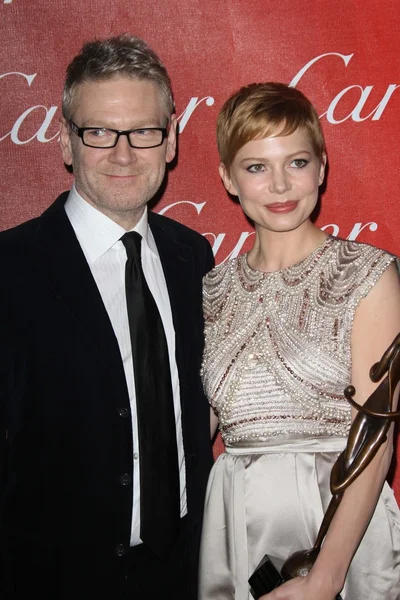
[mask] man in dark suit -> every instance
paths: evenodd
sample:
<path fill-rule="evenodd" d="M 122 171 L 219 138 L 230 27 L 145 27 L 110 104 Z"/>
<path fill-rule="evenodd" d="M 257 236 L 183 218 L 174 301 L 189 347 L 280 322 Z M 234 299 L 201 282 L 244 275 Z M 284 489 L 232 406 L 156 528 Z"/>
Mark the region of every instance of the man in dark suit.
<path fill-rule="evenodd" d="M 201 303 L 202 276 L 214 265 L 210 245 L 201 235 L 176 222 L 149 211 L 147 207 L 163 183 L 166 166 L 175 157 L 177 124 L 168 74 L 157 56 L 142 40 L 125 35 L 86 44 L 68 67 L 63 97 L 60 142 L 64 162 L 73 168 L 74 185 L 39 217 L 0 234 L 1 287 L 0 382 L 0 546 L 4 597 L 73 600 L 170 597 L 188 600 L 197 598 L 197 561 L 205 488 L 212 457 L 209 430 L 209 411 L 199 376 L 203 344 L 203 323 Z M 138 381 L 146 387 L 161 381 L 164 364 L 154 357 L 162 342 L 151 346 L 155 333 L 141 327 L 140 340 L 132 341 L 136 333 L 130 313 L 137 300 L 127 298 L 129 252 L 124 233 L 139 240 L 139 266 L 134 262 L 133 276 L 143 269 L 145 287 L 161 317 L 169 383 L 160 387 L 150 403 Z M 151 460 L 166 461 L 170 451 L 163 445 L 164 435 L 172 440 L 172 475 L 152 471 Z M 170 432 L 157 416 L 165 387 L 169 388 Z M 154 456 L 145 459 L 145 438 L 150 440 Z M 147 368 L 138 373 L 146 347 Z M 138 316 L 139 329 L 146 317 Z M 138 414 L 148 410 L 144 421 Z"/>

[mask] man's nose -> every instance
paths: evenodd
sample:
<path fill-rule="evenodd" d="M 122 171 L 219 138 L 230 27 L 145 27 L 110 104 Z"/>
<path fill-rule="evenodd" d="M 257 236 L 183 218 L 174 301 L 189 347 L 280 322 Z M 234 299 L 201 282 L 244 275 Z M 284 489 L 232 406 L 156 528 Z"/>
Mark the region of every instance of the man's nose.
<path fill-rule="evenodd" d="M 121 135 L 118 140 L 116 145 L 110 149 L 110 153 L 109 158 L 110 162 L 115 162 L 119 164 L 129 164 L 136 160 L 136 154 L 137 150 L 130 146 L 127 136 Z"/>

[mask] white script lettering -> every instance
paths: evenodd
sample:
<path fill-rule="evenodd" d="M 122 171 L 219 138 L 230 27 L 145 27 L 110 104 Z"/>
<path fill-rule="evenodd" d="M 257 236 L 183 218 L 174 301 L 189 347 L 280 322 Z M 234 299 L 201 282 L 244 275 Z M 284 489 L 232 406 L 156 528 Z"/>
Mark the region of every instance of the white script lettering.
<path fill-rule="evenodd" d="M 367 230 L 371 232 L 376 232 L 378 228 L 378 224 L 373 221 L 365 223 L 356 222 L 347 236 L 340 235 L 340 228 L 338 224 L 332 223 L 321 226 L 320 229 L 334 236 L 339 236 L 351 240 L 356 240 L 363 230 Z M 250 231 L 241 231 L 232 249 L 226 253 L 225 258 L 218 260 L 217 264 L 220 264 L 239 255 L 243 250 L 243 248 L 248 239 L 255 234 L 254 230 Z M 221 247 L 228 234 L 223 232 L 220 233 L 206 232 L 201 235 L 208 238 L 211 244 L 213 252 L 215 258 L 221 254 Z M 194 208 L 198 217 L 207 203 L 205 202 L 198 203 L 187 200 L 182 200 L 167 205 L 158 212 L 163 215 L 173 208 L 182 205 L 188 205 Z"/>
<path fill-rule="evenodd" d="M 37 105 L 31 107 L 26 110 L 18 117 L 11 130 L 6 134 L 0 137 L 0 141 L 2 141 L 9 136 L 11 136 L 11 140 L 17 145 L 27 144 L 36 137 L 39 142 L 48 142 L 54 139 L 58 136 L 58 132 L 50 138 L 46 138 L 45 134 L 57 110 L 57 106 L 53 106 L 49 109 L 43 105 Z M 33 136 L 25 140 L 21 140 L 19 137 L 19 130 L 27 116 L 37 109 L 44 109 L 46 112 L 46 116 L 42 124 Z M 4 77 L 13 75 L 22 76 L 27 82 L 30 87 L 37 74 L 35 73 L 30 75 L 19 72 L 11 72 L 0 75 L 0 79 L 3 79 Z"/>
<path fill-rule="evenodd" d="M 361 117 L 361 112 L 374 86 L 368 85 L 364 88 L 359 85 L 352 85 L 347 87 L 342 90 L 334 97 L 326 111 L 320 115 L 321 119 L 324 115 L 331 124 L 338 124 L 343 122 L 350 118 L 356 122 L 361 122 L 370 118 L 375 121 L 380 119 L 388 103 L 390 98 L 394 92 L 400 85 L 393 84 L 389 84 L 383 97 L 377 105 L 368 115 Z M 349 91 L 354 89 L 360 89 L 360 97 L 356 105 L 348 115 L 341 119 L 335 119 L 334 112 L 339 102 Z M 354 54 L 345 55 L 334 52 L 330 52 L 318 56 L 309 61 L 295 76 L 289 84 L 291 87 L 295 87 L 303 76 L 310 68 L 314 64 L 321 59 L 330 56 L 335 56 L 341 58 L 347 68 Z"/>
<path fill-rule="evenodd" d="M 337 125 L 349 120 L 359 123 L 369 120 L 376 121 L 380 119 L 395 91 L 399 88 L 400 84 L 392 83 L 388 84 L 383 96 L 373 109 L 369 110 L 368 114 L 362 114 L 367 102 L 371 100 L 374 89 L 373 85 L 360 85 L 355 83 L 344 88 L 335 95 L 324 112 L 319 117 L 325 117 L 330 124 Z M 35 139 L 42 143 L 47 143 L 58 137 L 58 132 L 50 136 L 46 135 L 58 109 L 55 105 L 48 107 L 44 104 L 39 104 L 25 109 L 8 132 L 0 136 L 0 142 L 9 136 L 14 143 L 18 145 L 27 144 Z M 332 57 L 335 59 L 339 58 L 342 64 L 348 69 L 354 54 L 342 54 L 338 52 L 328 52 L 314 57 L 303 66 L 293 78 L 289 85 L 295 87 L 315 64 L 324 59 L 324 61 Z M 180 133 L 184 131 L 193 115 L 200 105 L 208 107 L 214 106 L 215 100 L 213 96 L 207 95 L 200 98 L 196 96 L 190 98 L 186 107 L 178 117 Z M 45 117 L 35 133 L 26 139 L 22 139 L 21 129 L 24 122 L 28 120 L 31 114 L 38 111 L 45 111 Z M 352 109 L 339 118 L 338 113 L 340 106 L 353 93 L 358 92 L 358 96 Z M 13 71 L 0 75 L 0 79 L 11 76 L 23 77 L 30 87 L 38 74 L 26 74 L 21 72 Z"/>
<path fill-rule="evenodd" d="M 44 143 L 49 142 L 58 137 L 58 132 L 54 135 L 50 137 L 46 137 L 46 133 L 51 125 L 58 108 L 56 105 L 49 108 L 44 105 L 36 105 L 26 109 L 16 120 L 9 132 L 0 137 L 0 142 L 10 136 L 12 141 L 18 145 L 26 144 L 32 141 L 36 138 L 39 142 Z M 204 103 L 206 106 L 210 107 L 214 105 L 214 98 L 211 96 L 206 96 L 202 98 L 193 97 L 189 100 L 188 104 L 182 113 L 178 116 L 179 126 L 179 131 L 183 132 L 194 112 L 200 104 Z M 34 135 L 27 139 L 21 139 L 20 134 L 20 129 L 24 122 L 30 114 L 40 109 L 45 110 L 45 117 L 40 126 Z M 19 76 L 23 77 L 30 87 L 38 73 L 31 74 L 27 74 L 20 72 L 13 71 L 8 73 L 0 74 L 0 79 L 10 76 Z"/>
<path fill-rule="evenodd" d="M 210 96 L 206 96 L 198 100 L 198 97 L 192 97 L 189 102 L 185 110 L 181 114 L 178 118 L 179 124 L 179 132 L 182 133 L 185 128 L 195 109 L 204 101 L 207 106 L 213 106 L 214 102 L 215 102 L 214 98 Z"/>

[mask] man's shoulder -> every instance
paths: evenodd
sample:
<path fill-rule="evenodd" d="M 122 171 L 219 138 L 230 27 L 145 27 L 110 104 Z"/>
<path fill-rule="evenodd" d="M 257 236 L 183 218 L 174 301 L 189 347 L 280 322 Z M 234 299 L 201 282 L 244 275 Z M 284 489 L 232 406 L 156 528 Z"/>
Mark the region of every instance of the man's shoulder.
<path fill-rule="evenodd" d="M 155 228 L 161 230 L 166 234 L 175 237 L 177 241 L 190 244 L 191 243 L 198 244 L 200 243 L 206 245 L 208 242 L 203 235 L 191 228 L 175 220 L 149 210 L 149 223 L 152 230 Z"/>
<path fill-rule="evenodd" d="M 34 238 L 43 219 L 46 215 L 50 215 L 60 211 L 63 206 L 68 195 L 68 192 L 64 192 L 40 215 L 32 218 L 26 221 L 4 230 L 0 232 L 0 249 L 5 248 L 17 248 L 26 244 L 29 244 Z"/>
<path fill-rule="evenodd" d="M 21 244 L 28 243 L 31 238 L 37 227 L 39 217 L 36 217 L 29 220 L 0 232 L 0 249 L 10 248 L 10 249 L 19 247 Z"/>
<path fill-rule="evenodd" d="M 0 232 L 0 271 L 2 274 L 0 295 L 3 295 L 3 286 L 9 286 L 11 281 L 15 281 L 18 277 L 18 273 L 25 272 L 25 269 L 30 269 L 30 258 L 32 254 L 38 218 L 35 218 Z"/>
<path fill-rule="evenodd" d="M 201 277 L 213 267 L 215 262 L 212 249 L 208 240 L 202 235 L 196 231 L 168 217 L 153 212 L 149 212 L 149 224 L 155 239 L 159 251 L 164 252 L 168 249 L 181 254 L 192 261 L 192 265 L 196 265 Z"/>

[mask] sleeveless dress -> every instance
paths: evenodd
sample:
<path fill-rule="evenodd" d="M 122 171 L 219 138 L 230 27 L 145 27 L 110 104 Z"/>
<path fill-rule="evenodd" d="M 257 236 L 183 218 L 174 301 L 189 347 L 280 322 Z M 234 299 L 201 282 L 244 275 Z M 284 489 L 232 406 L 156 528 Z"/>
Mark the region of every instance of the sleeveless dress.
<path fill-rule="evenodd" d="M 351 421 L 350 406 L 342 392 L 351 382 L 351 330 L 356 307 L 396 257 L 366 244 L 329 237 L 303 262 L 277 272 L 265 273 L 251 269 L 244 254 L 213 269 L 204 279 L 205 347 L 202 369 L 203 386 L 211 405 L 219 418 L 219 425 L 226 450 L 216 461 L 211 472 L 207 491 L 201 548 L 199 600 L 251 600 L 248 579 L 267 553 L 279 568 L 291 553 L 313 547 L 324 514 L 330 501 L 330 471 L 340 452 L 344 449 Z M 385 483 L 373 517 L 352 562 L 341 594 L 344 600 L 400 600 L 400 514 L 392 489 Z"/>

